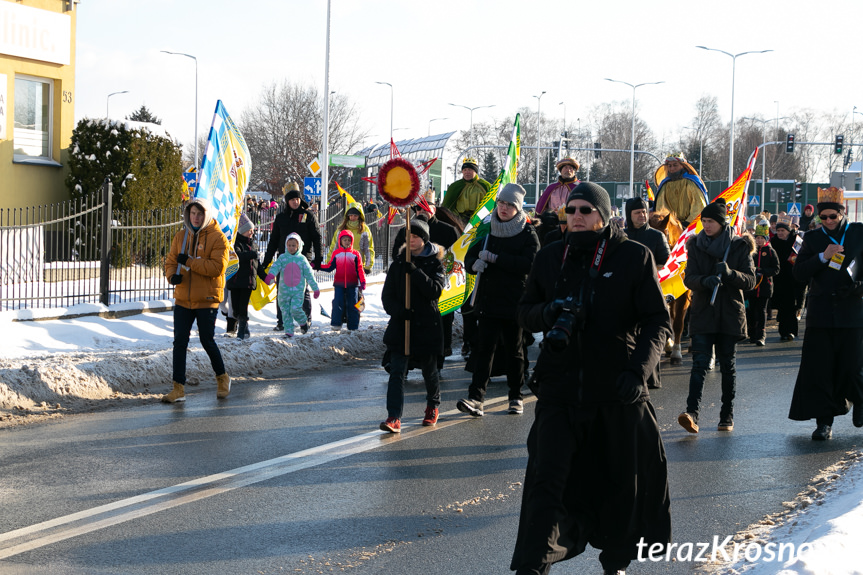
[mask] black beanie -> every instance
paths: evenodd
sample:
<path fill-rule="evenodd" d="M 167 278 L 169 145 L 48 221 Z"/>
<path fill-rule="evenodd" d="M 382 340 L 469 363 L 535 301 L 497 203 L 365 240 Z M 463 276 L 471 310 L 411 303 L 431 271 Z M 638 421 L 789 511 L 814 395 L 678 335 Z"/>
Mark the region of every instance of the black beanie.
<path fill-rule="evenodd" d="M 727 208 L 725 198 L 717 198 L 715 201 L 709 204 L 702 210 L 700 214 L 702 218 L 709 218 L 719 223 L 724 227 L 728 225 L 727 218 Z"/>
<path fill-rule="evenodd" d="M 299 190 L 291 190 L 286 193 L 285 197 L 285 201 L 287 201 L 294 198 L 298 198 L 302 200 L 302 195 L 301 195 Z"/>
<path fill-rule="evenodd" d="M 571 191 L 567 199 L 567 206 L 573 199 L 578 199 L 583 200 L 593 205 L 598 211 L 605 225 L 610 224 L 612 210 L 610 198 L 606 190 L 602 187 L 592 182 L 581 182 Z"/>
<path fill-rule="evenodd" d="M 422 219 L 412 218 L 410 227 L 412 235 L 417 235 L 422 239 L 424 243 L 427 243 L 430 239 L 428 223 Z"/>

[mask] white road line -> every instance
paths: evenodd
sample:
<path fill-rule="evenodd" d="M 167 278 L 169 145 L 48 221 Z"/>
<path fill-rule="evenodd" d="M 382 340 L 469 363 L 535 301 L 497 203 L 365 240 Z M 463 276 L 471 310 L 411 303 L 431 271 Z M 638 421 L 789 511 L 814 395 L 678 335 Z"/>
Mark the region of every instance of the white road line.
<path fill-rule="evenodd" d="M 447 419 L 461 414 L 457 409 L 441 414 L 442 420 L 435 426 L 408 425 L 400 435 L 374 431 L 227 471 L 200 478 L 15 530 L 0 535 L 0 560 L 51 544 L 175 507 L 224 493 L 238 488 L 326 463 L 380 447 L 396 440 L 407 439 L 473 419 L 468 416 L 455 419 Z M 509 404 L 505 395 L 485 401 L 486 412 L 491 413 L 504 410 Z M 536 401 L 532 396 L 527 401 Z"/>

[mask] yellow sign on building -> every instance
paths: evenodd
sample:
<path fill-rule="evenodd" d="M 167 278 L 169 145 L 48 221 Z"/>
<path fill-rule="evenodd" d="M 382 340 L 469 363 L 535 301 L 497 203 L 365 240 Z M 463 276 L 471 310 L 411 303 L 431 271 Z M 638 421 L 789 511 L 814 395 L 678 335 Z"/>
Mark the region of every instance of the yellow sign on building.
<path fill-rule="evenodd" d="M 0 0 L 0 208 L 28 206 L 58 202 L 69 198 L 64 183 L 67 173 L 68 149 L 74 127 L 75 37 L 76 19 L 75 0 Z"/>

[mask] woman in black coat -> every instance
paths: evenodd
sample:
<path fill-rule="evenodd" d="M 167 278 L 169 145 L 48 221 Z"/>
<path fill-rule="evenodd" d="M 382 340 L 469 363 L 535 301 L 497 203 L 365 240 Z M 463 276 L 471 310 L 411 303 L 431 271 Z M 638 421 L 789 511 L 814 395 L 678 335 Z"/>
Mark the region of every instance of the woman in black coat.
<path fill-rule="evenodd" d="M 524 189 L 516 183 L 507 185 L 499 192 L 496 206 L 491 216 L 490 233 L 469 248 L 465 257 L 465 267 L 477 274 L 474 309 L 478 317 L 478 332 L 474 369 L 467 399 L 461 399 L 456 403 L 459 410 L 474 416 L 482 416 L 484 399 L 496 352 L 501 341 L 507 363 L 506 374 L 509 391 L 509 414 L 523 413 L 523 398 L 521 390 L 525 380 L 525 361 L 522 343 L 523 334 L 516 317 L 516 306 L 523 293 L 526 279 L 539 246 L 539 241 L 533 226 L 528 224 L 523 208 Z"/>
<path fill-rule="evenodd" d="M 255 227 L 249 218 L 244 215 L 241 215 L 234 244 L 234 248 L 239 260 L 239 267 L 237 271 L 226 283 L 226 288 L 230 291 L 232 312 L 237 323 L 237 338 L 243 340 L 251 336 L 248 326 L 248 306 L 251 294 L 256 289 L 259 263 L 258 256 L 253 238 Z"/>
<path fill-rule="evenodd" d="M 547 573 L 551 565 L 582 553 L 588 544 L 602 550 L 599 558 L 606 573 L 622 572 L 637 555 L 638 542 L 664 545 L 670 541 L 670 505 L 667 480 L 667 462 L 653 407 L 650 403 L 646 383 L 671 332 L 668 312 L 656 275 L 654 257 L 644 245 L 629 240 L 611 218 L 611 204 L 607 193 L 598 185 L 584 181 L 572 191 L 567 202 L 568 239 L 550 244 L 538 252 L 518 309 L 519 322 L 528 332 L 548 332 L 535 367 L 536 397 L 535 420 L 528 438 L 528 459 L 517 541 L 510 568 L 520 574 Z"/>
<path fill-rule="evenodd" d="M 832 187 L 826 190 L 819 189 L 817 211 L 822 222 L 822 228 L 806 233 L 793 272 L 797 281 L 808 282 L 810 287 L 801 362 L 793 394 L 789 415 L 792 420 L 804 421 L 815 418 L 817 426 L 812 435 L 813 440 L 831 439 L 834 416 L 847 414 L 853 402 L 852 422 L 857 427 L 863 427 L 863 280 L 863 223 L 849 223 L 845 215 L 844 198 L 841 190 Z"/>

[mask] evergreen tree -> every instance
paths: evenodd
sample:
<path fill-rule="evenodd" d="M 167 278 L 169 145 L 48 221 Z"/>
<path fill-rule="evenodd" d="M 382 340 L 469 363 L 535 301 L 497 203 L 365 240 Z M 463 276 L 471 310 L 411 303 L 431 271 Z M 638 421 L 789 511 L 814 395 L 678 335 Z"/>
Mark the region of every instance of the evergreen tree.
<path fill-rule="evenodd" d="M 491 183 L 493 183 L 497 178 L 499 174 L 500 168 L 498 167 L 496 155 L 492 150 L 485 153 L 481 169 L 481 177 Z"/>
<path fill-rule="evenodd" d="M 151 123 L 161 125 L 161 120 L 151 113 L 145 105 L 143 105 L 131 115 L 126 117 L 127 120 L 138 122 Z"/>

